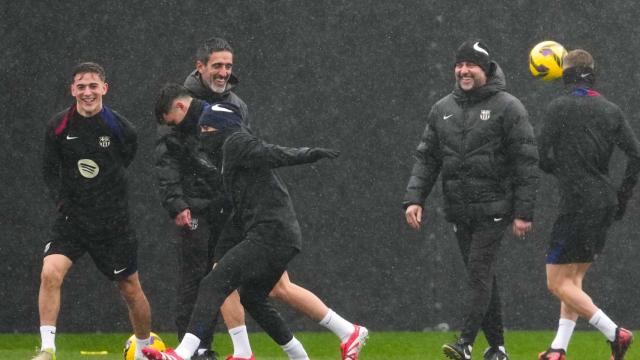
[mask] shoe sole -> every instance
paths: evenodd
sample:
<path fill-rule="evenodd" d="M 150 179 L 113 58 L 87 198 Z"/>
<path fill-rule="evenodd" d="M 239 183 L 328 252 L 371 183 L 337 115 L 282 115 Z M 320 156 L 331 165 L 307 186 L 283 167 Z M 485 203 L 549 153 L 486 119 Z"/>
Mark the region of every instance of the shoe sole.
<path fill-rule="evenodd" d="M 633 342 L 633 338 L 632 336 L 630 340 L 621 350 L 619 356 L 612 355 L 611 359 L 619 360 L 623 360 L 629 348 Z"/>
<path fill-rule="evenodd" d="M 457 360 L 469 360 L 467 359 L 466 359 L 462 356 L 454 349 L 448 345 L 444 345 L 442 348 L 444 355 L 450 359 Z"/>

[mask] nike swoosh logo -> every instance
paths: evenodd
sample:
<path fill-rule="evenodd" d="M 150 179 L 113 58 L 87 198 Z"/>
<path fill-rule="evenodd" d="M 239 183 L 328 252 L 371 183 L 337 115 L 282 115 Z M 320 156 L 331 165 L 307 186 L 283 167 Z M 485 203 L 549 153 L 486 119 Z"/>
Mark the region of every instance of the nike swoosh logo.
<path fill-rule="evenodd" d="M 450 115 L 444 115 L 443 118 L 445 120 L 453 116 L 453 114 L 448 114 Z"/>
<path fill-rule="evenodd" d="M 585 78 L 591 75 L 592 74 L 587 73 L 587 74 L 582 73 L 584 74 L 579 75 L 583 78 Z"/>
<path fill-rule="evenodd" d="M 489 55 L 488 51 L 479 46 L 479 42 L 477 42 L 473 45 L 473 49 L 479 52 L 483 53 L 488 56 L 490 56 Z"/>
<path fill-rule="evenodd" d="M 74 137 L 67 135 L 66 138 L 68 140 L 78 139 L 80 137 Z"/>
<path fill-rule="evenodd" d="M 494 222 L 498 222 L 502 220 L 502 218 L 494 218 L 494 220 L 493 218 Z"/>
<path fill-rule="evenodd" d="M 117 274 L 121 273 L 127 269 L 126 266 L 125 268 L 118 270 L 114 270 L 113 273 L 117 275 Z"/>
<path fill-rule="evenodd" d="M 218 104 L 214 104 L 211 108 L 212 111 L 217 111 L 233 113 L 233 111 L 224 107 L 223 107 Z"/>

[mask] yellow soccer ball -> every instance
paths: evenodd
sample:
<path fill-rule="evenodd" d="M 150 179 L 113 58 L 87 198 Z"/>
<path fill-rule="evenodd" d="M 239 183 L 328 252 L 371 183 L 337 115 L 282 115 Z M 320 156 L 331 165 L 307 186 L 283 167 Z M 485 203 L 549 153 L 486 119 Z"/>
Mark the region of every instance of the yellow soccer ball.
<path fill-rule="evenodd" d="M 124 353 L 124 360 L 134 360 L 135 356 L 136 346 L 136 339 L 134 334 L 125 342 Z M 164 343 L 160 337 L 151 331 L 150 336 L 151 338 L 149 346 L 159 351 L 165 351 L 166 347 Z"/>
<path fill-rule="evenodd" d="M 534 46 L 529 55 L 529 68 L 532 75 L 545 81 L 550 81 L 562 77 L 563 69 L 563 60 L 567 53 L 564 47 L 560 44 L 554 41 L 543 41 Z"/>

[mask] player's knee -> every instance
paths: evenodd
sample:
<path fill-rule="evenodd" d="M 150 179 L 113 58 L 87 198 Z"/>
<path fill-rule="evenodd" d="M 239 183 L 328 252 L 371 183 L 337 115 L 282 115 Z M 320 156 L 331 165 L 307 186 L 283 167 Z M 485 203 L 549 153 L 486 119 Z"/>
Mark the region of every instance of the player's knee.
<path fill-rule="evenodd" d="M 126 280 L 122 280 L 117 282 L 117 286 L 121 294 L 127 301 L 135 299 L 143 295 L 142 289 L 139 282 L 135 281 Z"/>
<path fill-rule="evenodd" d="M 269 294 L 269 297 L 272 298 L 282 301 L 286 300 L 289 296 L 289 289 L 287 285 L 282 282 L 278 282 L 274 287 Z"/>
<path fill-rule="evenodd" d="M 41 276 L 41 282 L 43 286 L 50 288 L 60 288 L 64 279 L 64 272 L 57 268 L 52 266 L 48 266 L 44 265 L 42 269 Z"/>
<path fill-rule="evenodd" d="M 258 304 L 264 301 L 265 297 L 260 295 L 254 291 L 248 290 L 244 290 L 246 291 L 239 291 L 240 298 L 240 302 L 243 307 L 248 310 L 252 308 Z"/>
<path fill-rule="evenodd" d="M 564 283 L 565 282 L 552 279 L 547 279 L 547 287 L 549 291 L 553 294 L 557 296 L 561 296 L 563 292 L 564 287 Z"/>

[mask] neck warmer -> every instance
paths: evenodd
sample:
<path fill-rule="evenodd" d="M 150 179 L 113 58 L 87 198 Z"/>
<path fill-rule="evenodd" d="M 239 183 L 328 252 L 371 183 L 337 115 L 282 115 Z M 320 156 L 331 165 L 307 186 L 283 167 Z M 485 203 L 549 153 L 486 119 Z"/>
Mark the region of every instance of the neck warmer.
<path fill-rule="evenodd" d="M 562 78 L 565 85 L 569 85 L 576 84 L 591 88 L 595 82 L 595 72 L 593 68 L 580 66 L 575 66 L 563 70 Z"/>

